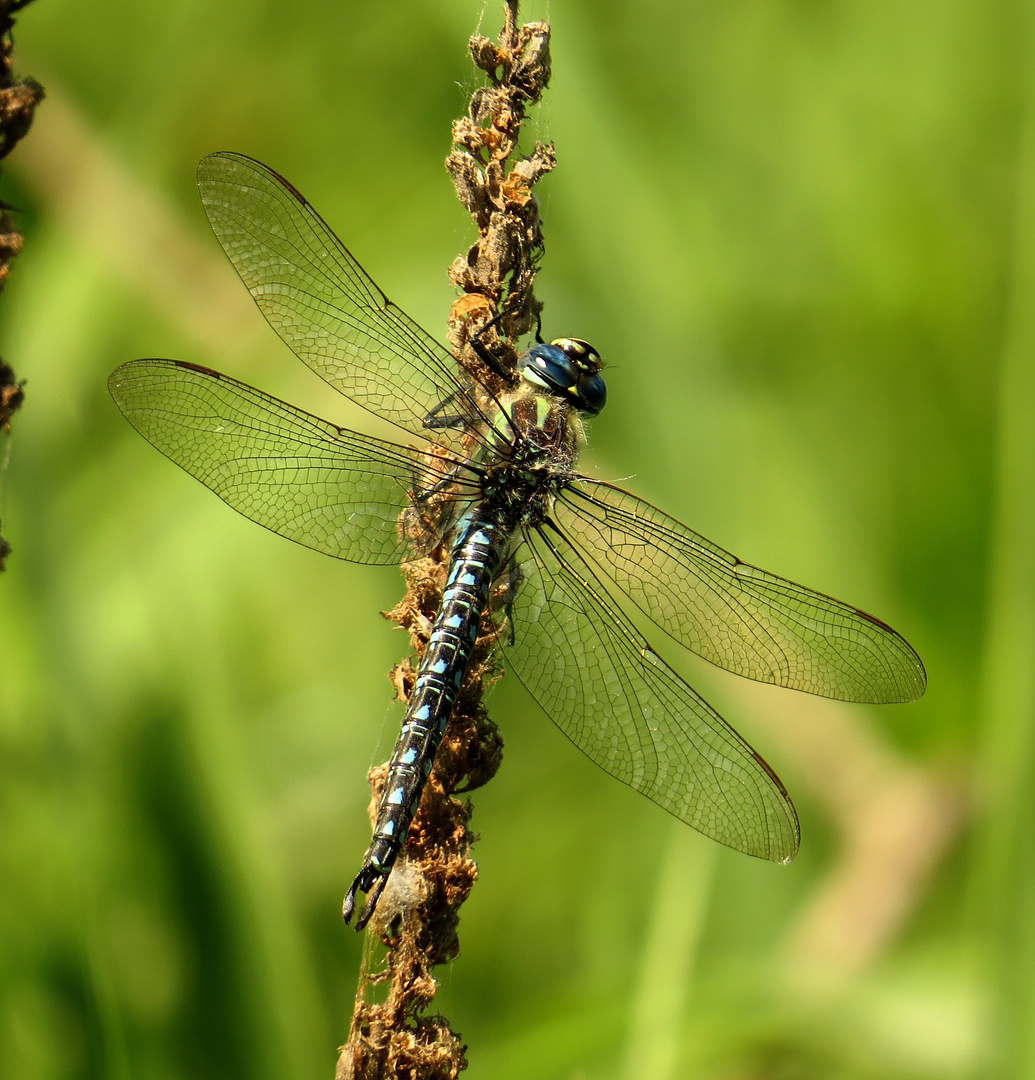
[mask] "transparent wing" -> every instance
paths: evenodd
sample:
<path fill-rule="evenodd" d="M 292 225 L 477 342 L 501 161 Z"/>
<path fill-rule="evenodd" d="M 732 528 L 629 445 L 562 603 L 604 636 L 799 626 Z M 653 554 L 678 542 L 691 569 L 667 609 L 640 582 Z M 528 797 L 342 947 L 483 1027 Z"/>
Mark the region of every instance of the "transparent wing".
<path fill-rule="evenodd" d="M 531 557 L 521 565 L 520 582 L 511 603 L 512 639 L 503 631 L 503 650 L 517 676 L 560 729 L 596 764 L 702 833 L 736 850 L 774 861 L 788 861 L 797 852 L 799 835 L 796 813 L 780 781 L 760 756 L 700 697 L 661 660 L 615 604 L 589 566 L 549 523 L 526 537 Z"/>
<path fill-rule="evenodd" d="M 399 516 L 411 506 L 410 491 L 426 491 L 443 477 L 417 451 L 340 428 L 216 372 L 177 361 L 150 359 L 126 363 L 113 372 L 107 385 L 120 410 L 143 437 L 244 516 L 293 541 L 335 557 L 359 563 L 386 565 L 407 559 L 433 539 L 402 536 Z"/>
<path fill-rule="evenodd" d="M 464 415 L 477 415 L 476 405 L 449 352 L 385 296 L 319 215 L 287 181 L 261 163 L 236 153 L 215 153 L 200 160 L 197 178 L 202 201 L 213 231 L 265 317 L 289 348 L 323 379 L 364 408 L 413 433 L 425 434 L 423 422 L 430 409 L 450 397 Z"/>
<path fill-rule="evenodd" d="M 581 478 L 563 492 L 554 509 L 557 522 L 650 619 L 684 645 L 719 667 L 749 678 L 845 701 L 883 703 L 912 701 L 924 692 L 927 678 L 920 658 L 905 640 L 885 623 L 858 609 L 743 562 L 648 503 L 612 485 Z"/>

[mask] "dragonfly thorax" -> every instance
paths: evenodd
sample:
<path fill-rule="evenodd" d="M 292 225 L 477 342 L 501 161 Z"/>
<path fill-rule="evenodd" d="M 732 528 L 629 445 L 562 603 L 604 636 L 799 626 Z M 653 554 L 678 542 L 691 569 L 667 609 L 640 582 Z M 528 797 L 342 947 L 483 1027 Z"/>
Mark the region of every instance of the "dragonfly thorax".
<path fill-rule="evenodd" d="M 557 493 L 570 480 L 570 470 L 562 467 L 556 462 L 530 454 L 526 460 L 501 460 L 486 468 L 481 479 L 482 505 L 495 520 L 509 528 L 519 525 L 537 526 L 547 515 Z"/>
<path fill-rule="evenodd" d="M 563 397 L 552 391 L 548 391 L 529 381 L 525 381 L 496 398 L 500 411 L 493 419 L 493 429 L 497 437 L 493 439 L 495 458 L 530 467 L 550 466 L 567 472 L 586 445 L 585 429 L 580 411 Z"/>

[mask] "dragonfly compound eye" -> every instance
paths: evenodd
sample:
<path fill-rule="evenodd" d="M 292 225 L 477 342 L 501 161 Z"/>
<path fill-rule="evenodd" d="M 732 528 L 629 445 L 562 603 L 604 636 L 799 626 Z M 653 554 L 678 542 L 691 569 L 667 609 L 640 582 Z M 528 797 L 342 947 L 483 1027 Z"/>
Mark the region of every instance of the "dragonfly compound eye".
<path fill-rule="evenodd" d="M 579 379 L 577 388 L 578 408 L 582 411 L 592 416 L 599 414 L 606 402 L 606 386 L 602 377 L 598 374 L 584 375 Z"/>
<path fill-rule="evenodd" d="M 578 339 L 562 338 L 548 344 L 542 343 L 535 345 L 520 357 L 518 364 L 519 373 L 526 381 L 550 391 L 582 411 L 594 415 L 600 411 L 606 399 L 606 389 L 599 373 L 601 362 L 599 355 L 591 345 Z"/>

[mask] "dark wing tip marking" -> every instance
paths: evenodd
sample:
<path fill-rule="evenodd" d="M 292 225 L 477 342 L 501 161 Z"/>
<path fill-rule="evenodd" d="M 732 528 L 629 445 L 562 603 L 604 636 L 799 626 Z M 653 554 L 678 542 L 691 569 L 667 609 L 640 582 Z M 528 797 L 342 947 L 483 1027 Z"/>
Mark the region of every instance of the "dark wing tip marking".
<path fill-rule="evenodd" d="M 800 848 L 800 825 L 795 807 L 785 786 L 774 770 L 758 751 L 748 745 L 751 755 L 756 762 L 765 772 L 784 799 L 784 807 L 792 825 L 791 844 L 785 849 L 771 850 L 763 856 L 769 861 L 782 865 L 787 865 L 795 858 Z"/>
<path fill-rule="evenodd" d="M 914 662 L 916 671 L 919 681 L 919 692 L 915 693 L 913 697 L 901 699 L 905 702 L 916 700 L 925 693 L 928 683 L 926 669 L 921 658 L 917 652 L 901 634 L 884 621 L 864 610 L 857 608 L 853 608 L 854 613 L 869 622 L 903 645 Z"/>
<path fill-rule="evenodd" d="M 223 379 L 224 377 L 221 373 L 213 369 L 187 361 L 175 360 L 171 362 L 177 367 L 188 369 L 216 379 Z"/>
<path fill-rule="evenodd" d="M 790 799 L 788 791 L 774 770 L 768 763 L 753 747 L 749 747 L 751 754 L 756 761 L 765 771 L 783 796 L 790 802 Z"/>
<path fill-rule="evenodd" d="M 857 608 L 853 608 L 855 613 L 873 624 L 896 637 L 900 636 L 890 625 L 864 610 Z"/>
<path fill-rule="evenodd" d="M 287 191 L 302 205 L 308 207 L 310 205 L 304 196 L 284 177 L 275 171 L 264 166 L 267 172 L 279 182 L 283 187 Z"/>

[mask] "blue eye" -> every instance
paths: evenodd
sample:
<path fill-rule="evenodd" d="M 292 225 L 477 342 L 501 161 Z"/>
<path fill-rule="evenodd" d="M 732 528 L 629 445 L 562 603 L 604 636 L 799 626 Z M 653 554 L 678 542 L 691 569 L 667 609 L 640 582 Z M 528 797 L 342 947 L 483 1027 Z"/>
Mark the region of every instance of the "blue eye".
<path fill-rule="evenodd" d="M 551 344 L 537 344 L 527 351 L 518 361 L 519 371 L 526 380 L 557 392 L 569 391 L 575 384 L 579 375 L 571 361 L 560 348 Z"/>
<path fill-rule="evenodd" d="M 578 383 L 578 397 L 580 410 L 595 416 L 601 411 L 606 402 L 606 385 L 602 377 L 598 373 L 588 376 L 583 376 Z"/>
<path fill-rule="evenodd" d="M 550 391 L 588 415 L 596 415 L 603 407 L 606 400 L 606 386 L 598 372 L 600 360 L 592 346 L 574 339 L 560 339 L 550 344 L 541 343 L 532 347 L 519 358 L 518 371 L 526 381 Z"/>

